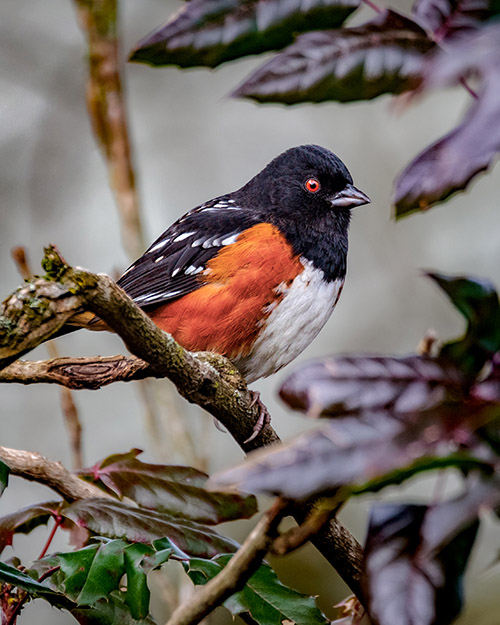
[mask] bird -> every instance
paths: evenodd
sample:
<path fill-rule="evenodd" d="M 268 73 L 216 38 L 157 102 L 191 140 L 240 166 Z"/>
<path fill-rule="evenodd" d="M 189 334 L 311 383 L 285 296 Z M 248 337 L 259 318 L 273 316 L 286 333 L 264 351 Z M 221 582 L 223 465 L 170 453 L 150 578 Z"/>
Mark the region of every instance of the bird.
<path fill-rule="evenodd" d="M 211 351 L 228 357 L 249 383 L 277 372 L 301 353 L 317 335 L 334 310 L 343 288 L 347 266 L 348 232 L 352 208 L 371 202 L 368 196 L 354 186 L 350 173 L 339 157 L 326 148 L 316 145 L 302 145 L 285 150 L 241 188 L 208 201 L 189 211 L 163 232 L 140 257 L 123 274 L 116 282 L 150 317 L 160 328 L 173 336 L 182 346 L 191 351 Z"/>
<path fill-rule="evenodd" d="M 164 231 L 138 259 L 118 278 L 117 283 L 155 323 L 187 350 L 215 352 L 230 359 L 249 384 L 277 372 L 300 354 L 318 334 L 333 312 L 343 289 L 347 268 L 348 232 L 352 209 L 370 202 L 369 197 L 355 186 L 347 168 L 338 156 L 326 148 L 316 145 L 302 145 L 285 150 L 240 189 L 217 197 L 190 210 Z M 57 335 L 65 334 L 81 326 L 94 330 L 110 329 L 92 313 L 83 313 L 73 318 Z M 258 435 L 270 418 L 256 391 L 251 391 L 261 410 L 248 442 Z"/>

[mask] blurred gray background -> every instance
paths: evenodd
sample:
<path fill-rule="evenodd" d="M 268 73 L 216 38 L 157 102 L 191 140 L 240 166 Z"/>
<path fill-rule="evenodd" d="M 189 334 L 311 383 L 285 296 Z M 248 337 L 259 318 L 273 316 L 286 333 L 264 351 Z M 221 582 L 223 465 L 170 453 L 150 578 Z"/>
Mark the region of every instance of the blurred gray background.
<path fill-rule="evenodd" d="M 458 335 L 464 327 L 461 319 L 439 291 L 420 274 L 423 268 L 482 276 L 500 286 L 499 169 L 479 179 L 467 191 L 425 215 L 412 216 L 396 224 L 391 217 L 392 179 L 419 150 L 451 128 L 461 117 L 470 101 L 460 89 L 436 93 L 404 110 L 397 111 L 387 96 L 368 103 L 304 105 L 289 108 L 232 100 L 225 96 L 262 60 L 252 59 L 233 63 L 214 71 L 201 70 L 153 69 L 143 65 L 128 65 L 125 70 L 132 140 L 147 239 L 152 240 L 180 215 L 203 201 L 241 186 L 281 150 L 303 143 L 317 143 L 332 149 L 347 163 L 356 185 L 372 197 L 372 205 L 355 210 L 351 231 L 348 277 L 342 298 L 330 322 L 300 360 L 332 353 L 374 352 L 403 354 L 413 351 L 426 330 L 432 326 L 443 340 Z M 44 244 L 54 241 L 70 263 L 114 275 L 128 265 L 121 243 L 119 222 L 103 161 L 92 136 L 84 100 L 84 41 L 69 0 L 1 0 L 0 5 L 0 292 L 2 299 L 21 282 L 9 252 L 14 245 L 25 245 L 37 271 Z M 204 463 L 210 473 L 240 461 L 243 456 L 229 435 L 216 431 L 207 415 L 177 399 L 165 381 L 155 385 L 161 408 L 164 441 L 153 441 L 144 420 L 144 407 L 135 385 L 119 384 L 97 392 L 82 391 L 75 394 L 84 430 L 84 458 L 87 466 L 111 453 L 142 447 L 146 459 Z M 37 451 L 70 467 L 71 458 L 56 387 L 4 385 L 0 390 L 0 445 Z M 459 621 L 462 625 L 499 625 L 499 592 L 500 568 L 495 565 L 500 532 L 487 514 L 468 578 L 468 607 Z M 312 547 L 275 563 L 282 579 L 303 591 L 320 595 L 320 606 L 332 616 L 331 606 L 349 593 Z M 123 0 L 122 17 L 124 58 L 136 41 L 164 21 L 181 5 L 171 0 Z M 310 426 L 303 418 L 284 409 L 275 395 L 286 371 L 255 384 L 272 412 L 274 428 L 285 438 Z M 63 355 L 110 355 L 124 351 L 117 337 L 81 332 L 58 341 Z M 0 502 L 1 514 L 52 496 L 49 490 L 14 478 Z M 39 600 L 26 608 L 19 623 L 63 624 L 74 620 Z M 27 562 L 37 557 L 46 536 L 45 528 L 15 539 L 15 549 Z M 369 500 L 349 504 L 342 517 L 355 534 L 363 541 Z M 434 481 L 426 478 L 384 496 L 421 501 L 433 496 Z M 170 415 L 177 415 L 193 436 L 196 460 L 183 439 Z M 248 522 L 226 530 L 241 540 L 249 530 Z M 53 549 L 66 549 L 66 535 L 59 532 Z M 166 616 L 160 597 L 154 602 L 158 618 Z M 44 346 L 29 357 L 47 358 Z M 226 622 L 222 612 L 217 612 L 213 623 Z M 408 11 L 409 4 L 397 3 L 393 7 Z"/>

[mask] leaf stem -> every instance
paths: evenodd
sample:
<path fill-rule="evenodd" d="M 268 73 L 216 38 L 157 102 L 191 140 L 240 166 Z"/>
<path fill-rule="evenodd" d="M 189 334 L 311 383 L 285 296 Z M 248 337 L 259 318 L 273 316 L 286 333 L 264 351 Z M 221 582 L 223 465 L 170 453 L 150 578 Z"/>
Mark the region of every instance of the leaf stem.
<path fill-rule="evenodd" d="M 463 87 L 474 99 L 478 100 L 479 96 L 475 90 L 470 87 L 470 86 L 464 77 L 462 77 L 458 80 Z"/>
<path fill-rule="evenodd" d="M 362 0 L 364 3 L 365 4 L 374 11 L 379 14 L 383 12 L 383 9 L 376 4 L 371 0 Z"/>
<path fill-rule="evenodd" d="M 61 526 L 63 519 L 58 513 L 54 520 L 54 525 L 44 547 L 38 558 L 39 560 L 45 556 L 57 530 Z"/>

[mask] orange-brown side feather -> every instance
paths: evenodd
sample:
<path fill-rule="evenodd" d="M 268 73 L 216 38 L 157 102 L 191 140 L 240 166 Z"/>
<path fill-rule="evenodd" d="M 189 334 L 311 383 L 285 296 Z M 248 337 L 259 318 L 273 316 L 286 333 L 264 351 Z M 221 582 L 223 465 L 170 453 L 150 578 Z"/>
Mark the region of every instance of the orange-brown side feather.
<path fill-rule="evenodd" d="M 219 253 L 207 263 L 207 269 L 198 276 L 203 286 L 177 300 L 159 307 L 149 313 L 154 322 L 164 330 L 172 334 L 181 345 L 192 351 L 210 350 L 232 357 L 248 354 L 270 310 L 272 303 L 281 296 L 276 289 L 283 283 L 288 284 L 303 270 L 303 266 L 282 234 L 271 224 L 261 223 L 243 232 L 235 243 L 221 249 Z"/>

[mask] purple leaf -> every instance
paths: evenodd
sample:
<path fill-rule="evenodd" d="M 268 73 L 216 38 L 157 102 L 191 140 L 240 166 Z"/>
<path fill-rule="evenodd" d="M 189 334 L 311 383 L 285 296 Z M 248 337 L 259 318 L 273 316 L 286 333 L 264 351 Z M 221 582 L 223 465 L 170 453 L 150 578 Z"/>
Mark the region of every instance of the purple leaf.
<path fill-rule="evenodd" d="M 238 97 L 252 98 L 260 102 L 280 102 L 290 104 L 307 101 L 318 102 L 326 100 L 349 101 L 374 98 L 384 93 L 400 93 L 416 86 L 420 80 L 423 56 L 434 44 L 414 21 L 388 9 L 371 21 L 357 27 L 309 33 L 300 36 L 297 41 L 254 72 L 232 95 Z"/>
<path fill-rule="evenodd" d="M 52 501 L 44 503 L 28 506 L 20 510 L 0 518 L 0 553 L 7 546 L 12 544 L 12 538 L 15 533 L 22 533 L 27 534 L 37 527 L 41 525 L 47 524 L 51 517 L 55 517 L 62 502 L 59 501 Z"/>
<path fill-rule="evenodd" d="M 424 28 L 432 33 L 435 40 L 439 41 L 477 28 L 485 21 L 494 15 L 495 11 L 491 0 L 416 0 L 413 9 L 413 14 L 417 20 Z"/>
<path fill-rule="evenodd" d="M 439 360 L 418 356 L 400 357 L 372 356 L 329 357 L 299 365 L 283 383 L 280 390 L 280 396 L 290 407 L 306 412 L 311 417 L 344 415 L 369 410 L 391 409 L 392 413 L 402 413 L 429 408 L 443 401 L 450 391 L 458 392 L 463 387 L 465 378 L 457 368 Z"/>
<path fill-rule="evenodd" d="M 135 449 L 125 454 L 118 454 L 108 457 L 91 468 L 79 473 L 80 476 L 97 483 L 101 482 L 112 492 L 121 498 L 126 497 L 138 503 L 141 507 L 150 509 L 202 523 L 215 524 L 236 519 L 251 517 L 258 510 L 254 496 L 243 496 L 238 494 L 208 491 L 203 488 L 209 476 L 191 467 L 161 465 L 144 463 L 137 459 L 140 450 Z"/>
<path fill-rule="evenodd" d="M 346 495 L 379 490 L 389 484 L 396 484 L 421 471 L 453 466 L 491 470 L 490 463 L 472 456 L 465 451 L 469 442 L 471 446 L 477 441 L 473 433 L 486 423 L 498 421 L 500 417 L 500 408 L 493 409 L 489 406 L 474 406 L 458 403 L 441 405 L 429 411 L 395 416 L 385 411 L 365 413 L 355 416 L 334 419 L 319 429 L 305 433 L 281 446 L 263 450 L 250 454 L 246 462 L 223 472 L 214 478 L 215 483 L 236 486 L 248 492 L 276 494 L 293 499 L 303 499 L 312 495 L 325 494 L 344 486 Z"/>
<path fill-rule="evenodd" d="M 218 534 L 210 528 L 194 522 L 177 518 L 169 515 L 139 508 L 121 502 L 105 499 L 87 499 L 75 502 L 62 508 L 60 514 L 95 534 L 112 538 L 123 538 L 129 541 L 149 543 L 160 538 L 167 537 L 180 549 L 190 555 L 210 558 L 219 553 L 234 552 L 237 547 L 234 542 Z"/>
<path fill-rule="evenodd" d="M 479 75 L 481 79 L 477 98 L 470 107 L 460 125 L 419 154 L 396 179 L 394 201 L 398 218 L 419 210 L 425 210 L 437 203 L 445 200 L 456 192 L 464 189 L 479 173 L 488 169 L 500 151 L 500 45 L 500 25 L 495 24 L 471 36 L 452 42 L 446 49 L 433 56 L 426 71 L 425 88 L 451 84 L 471 74 Z"/>
<path fill-rule="evenodd" d="M 373 507 L 365 551 L 365 566 L 369 613 L 375 625 L 447 625 L 459 614 L 462 603 L 462 578 L 478 529 L 478 520 L 467 523 L 460 533 L 450 536 L 440 550 L 428 550 L 422 530 L 430 508 L 424 505 L 382 504 Z"/>
<path fill-rule="evenodd" d="M 222 0 L 190 0 L 164 25 L 143 38 L 131 53 L 130 60 L 156 65 L 177 65 L 181 67 L 203 66 L 214 67 L 222 63 L 245 56 L 282 48 L 291 43 L 296 33 L 323 28 L 337 28 L 359 5 L 359 0 L 311 0 L 306 3 L 295 0 Z"/>

